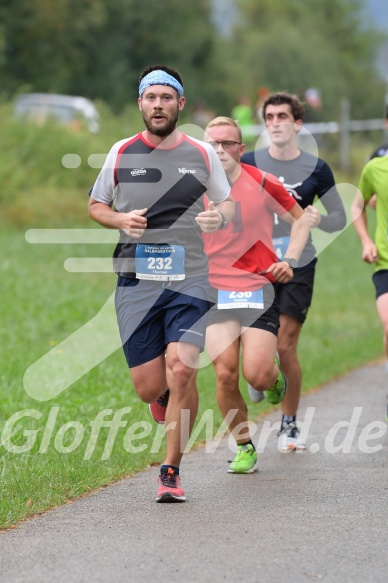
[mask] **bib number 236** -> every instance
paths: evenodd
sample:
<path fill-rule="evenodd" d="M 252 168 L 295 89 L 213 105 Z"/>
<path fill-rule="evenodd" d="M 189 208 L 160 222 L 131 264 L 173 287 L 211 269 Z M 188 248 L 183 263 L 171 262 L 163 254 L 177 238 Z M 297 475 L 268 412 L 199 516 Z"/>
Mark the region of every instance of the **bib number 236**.
<path fill-rule="evenodd" d="M 236 291 L 218 290 L 218 298 L 217 305 L 218 309 L 248 308 L 264 309 L 263 290 L 259 289 L 260 290 L 248 291 Z"/>

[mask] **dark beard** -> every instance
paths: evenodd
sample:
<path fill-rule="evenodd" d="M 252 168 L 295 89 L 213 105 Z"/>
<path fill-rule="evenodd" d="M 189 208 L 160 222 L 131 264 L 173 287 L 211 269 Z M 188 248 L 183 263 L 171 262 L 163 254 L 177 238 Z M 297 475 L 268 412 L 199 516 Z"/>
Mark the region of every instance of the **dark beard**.
<path fill-rule="evenodd" d="M 152 119 L 146 119 L 143 112 L 143 120 L 145 124 L 147 130 L 152 134 L 161 137 L 166 137 L 172 133 L 175 129 L 179 114 L 179 109 L 177 108 L 176 112 L 170 119 L 166 119 L 166 125 L 163 127 L 157 127 L 155 128 L 152 124 Z"/>

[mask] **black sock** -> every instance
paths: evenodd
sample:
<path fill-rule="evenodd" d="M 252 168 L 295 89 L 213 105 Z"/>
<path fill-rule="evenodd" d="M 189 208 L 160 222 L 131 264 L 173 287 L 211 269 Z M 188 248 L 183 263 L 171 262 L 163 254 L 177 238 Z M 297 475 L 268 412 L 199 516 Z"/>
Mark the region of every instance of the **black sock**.
<path fill-rule="evenodd" d="M 168 469 L 171 468 L 174 472 L 175 474 L 179 475 L 179 467 L 178 467 L 171 465 L 162 465 L 160 469 L 160 473 L 168 473 Z"/>
<path fill-rule="evenodd" d="M 251 447 L 253 447 L 255 451 L 255 447 L 251 439 L 249 441 L 242 443 L 237 444 L 240 445 L 244 445 L 244 446 L 249 444 L 253 446 Z"/>
<path fill-rule="evenodd" d="M 282 418 L 281 427 L 284 428 L 287 424 L 296 422 L 296 416 L 283 415 Z"/>

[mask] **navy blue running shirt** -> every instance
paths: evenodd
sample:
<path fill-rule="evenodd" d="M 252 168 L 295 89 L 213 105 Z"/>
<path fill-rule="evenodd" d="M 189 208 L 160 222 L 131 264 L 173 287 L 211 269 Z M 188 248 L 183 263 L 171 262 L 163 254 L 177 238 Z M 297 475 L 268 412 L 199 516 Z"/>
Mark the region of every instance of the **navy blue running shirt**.
<path fill-rule="evenodd" d="M 347 222 L 343 204 L 336 189 L 333 173 L 326 162 L 302 150 L 297 158 L 290 160 L 279 160 L 270 156 L 267 148 L 245 153 L 241 158 L 242 163 L 248 164 L 275 175 L 290 194 L 303 209 L 313 204 L 316 196 L 320 199 L 328 215 L 321 215 L 321 221 L 318 228 L 327 232 L 334 232 L 343 228 Z M 289 236 L 292 226 L 275 215 L 273 237 L 282 237 Z M 314 259 L 316 251 L 310 235 L 299 262 L 301 266 L 306 265 Z"/>

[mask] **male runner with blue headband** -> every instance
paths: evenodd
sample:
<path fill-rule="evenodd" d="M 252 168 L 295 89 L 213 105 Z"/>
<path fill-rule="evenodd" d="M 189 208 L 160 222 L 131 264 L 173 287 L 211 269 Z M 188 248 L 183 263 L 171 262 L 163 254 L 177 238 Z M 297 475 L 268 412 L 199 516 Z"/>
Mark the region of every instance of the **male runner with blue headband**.
<path fill-rule="evenodd" d="M 201 232 L 211 232 L 224 228 L 233 217 L 234 205 L 225 173 L 213 146 L 183 134 L 176 127 L 178 118 L 185 105 L 183 84 L 179 71 L 163 65 L 154 65 L 144 70 L 140 76 L 138 105 L 143 117 L 146 130 L 114 144 L 90 193 L 89 216 L 104 227 L 120 230 L 120 238 L 114 253 L 114 269 L 118 275 L 116 294 L 116 310 L 123 347 L 135 390 L 140 399 L 149 404 L 155 421 L 166 423 L 166 457 L 160 471 L 156 501 L 161 502 L 179 502 L 187 499 L 180 483 L 179 468 L 182 456 L 197 414 L 198 400 L 196 381 L 199 353 L 203 350 L 209 302 L 209 290 L 207 256 L 204 252 Z M 207 211 L 204 205 L 205 192 L 210 202 Z"/>

